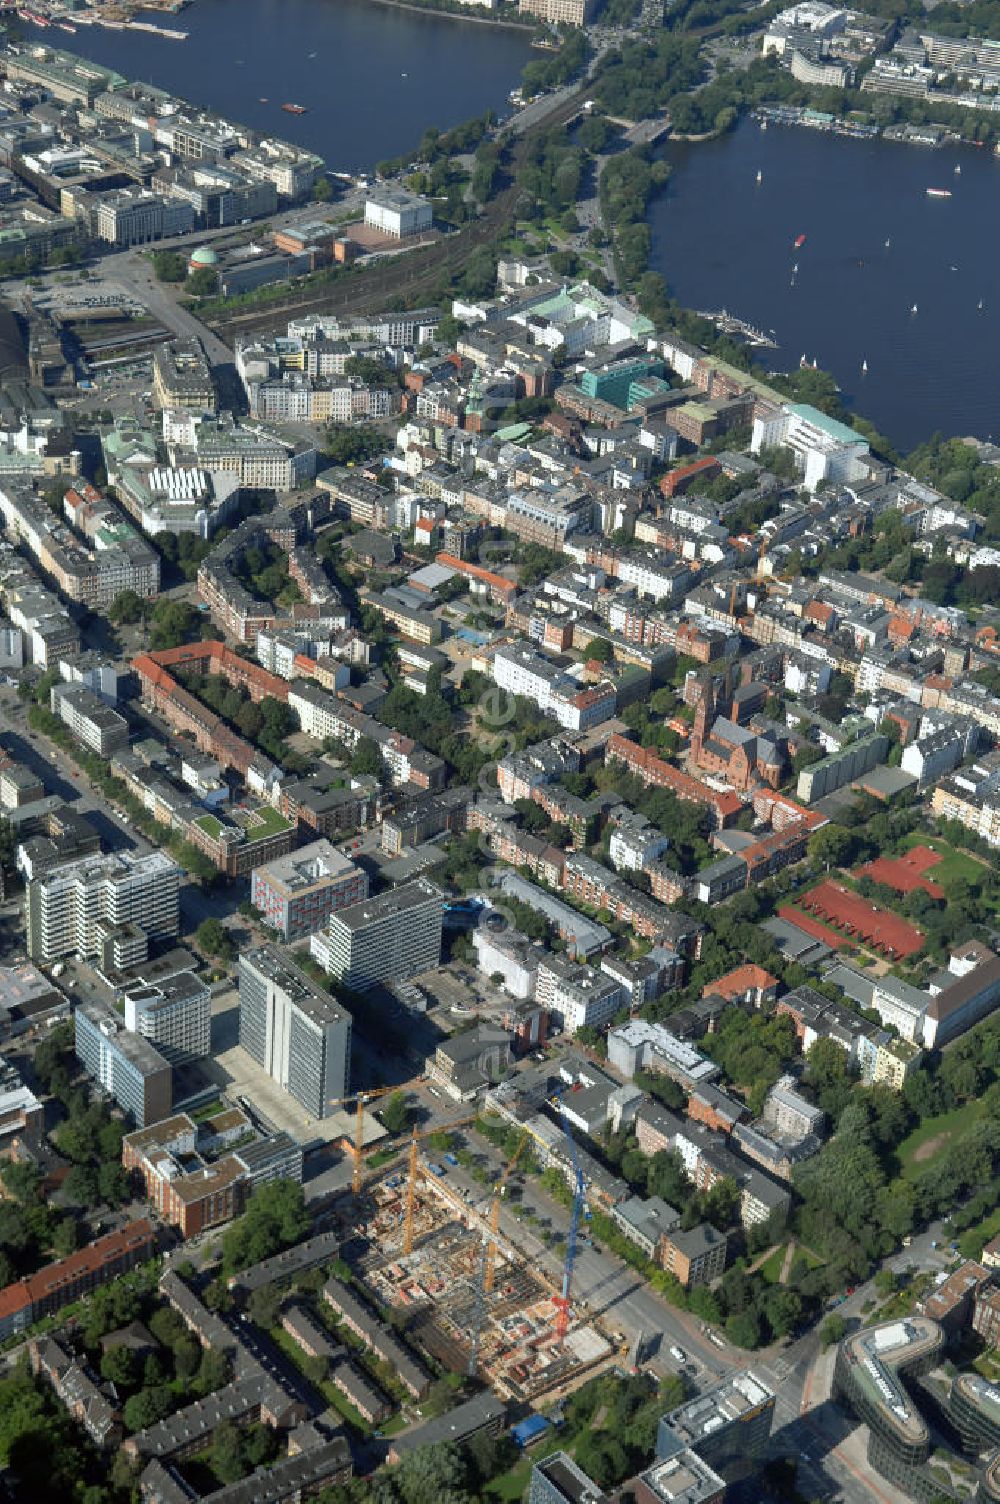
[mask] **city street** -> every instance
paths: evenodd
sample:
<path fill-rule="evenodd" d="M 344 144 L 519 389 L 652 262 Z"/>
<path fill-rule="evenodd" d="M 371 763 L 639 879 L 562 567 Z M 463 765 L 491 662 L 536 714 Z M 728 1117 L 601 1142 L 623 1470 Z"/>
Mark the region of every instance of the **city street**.
<path fill-rule="evenodd" d="M 666 1304 L 634 1271 L 610 1252 L 598 1251 L 581 1240 L 575 1263 L 573 1297 L 594 1318 L 600 1317 L 607 1328 L 620 1331 L 630 1343 L 640 1335 L 651 1343 L 659 1366 L 678 1367 L 666 1354 L 672 1344 L 686 1352 L 700 1376 L 717 1377 L 742 1361 L 742 1356 L 726 1344 L 718 1348 L 706 1338 L 697 1319 Z M 513 1200 L 547 1227 L 564 1233 L 570 1220 L 567 1208 L 552 1198 L 534 1177 L 516 1175 L 511 1183 L 512 1195 L 501 1203 L 501 1230 L 534 1264 L 542 1266 L 554 1284 L 561 1284 L 565 1244 L 550 1249 L 535 1231 L 513 1213 Z M 470 1206 L 486 1215 L 492 1198 L 475 1178 L 460 1168 L 447 1170 L 446 1182 L 470 1193 Z M 467 1145 L 497 1178 L 506 1163 L 503 1153 L 476 1134 L 467 1134 Z M 588 1237 L 585 1223 L 581 1228 L 581 1239 Z"/>
<path fill-rule="evenodd" d="M 807 1497 L 856 1504 L 904 1504 L 905 1495 L 874 1474 L 867 1460 L 867 1432 L 830 1399 L 834 1348 L 823 1354 L 816 1327 L 791 1343 L 748 1353 L 719 1339 L 719 1347 L 709 1340 L 697 1318 L 670 1306 L 614 1255 L 580 1244 L 574 1269 L 573 1296 L 583 1314 L 601 1318 L 605 1331 L 620 1331 L 631 1342 L 639 1333 L 656 1344 L 654 1367 L 664 1373 L 680 1368 L 668 1350 L 678 1346 L 689 1360 L 682 1371 L 690 1384 L 700 1391 L 734 1368 L 751 1367 L 775 1390 L 774 1454 L 796 1457 L 802 1486 Z M 535 1230 L 513 1214 L 513 1197 L 545 1226 L 563 1231 L 568 1227 L 568 1209 L 552 1199 L 532 1176 L 513 1176 L 510 1197 L 501 1204 L 500 1231 L 555 1283 L 561 1282 L 565 1244 L 550 1249 Z M 912 1246 L 886 1262 L 893 1270 L 941 1271 L 953 1260 L 938 1222 L 913 1239 Z M 492 1200 L 479 1181 L 462 1168 L 447 1168 L 444 1183 L 461 1194 L 468 1191 L 470 1208 L 485 1216 Z M 862 1318 L 862 1308 L 877 1294 L 874 1279 L 860 1286 L 836 1309 L 850 1325 Z M 505 1162 L 503 1154 L 474 1134 L 463 1134 L 466 1144 L 498 1176 Z"/>
<path fill-rule="evenodd" d="M 26 708 L 18 699 L 15 690 L 5 686 L 0 691 L 0 740 L 12 757 L 24 763 L 44 781 L 47 793 L 63 798 L 77 813 L 87 815 L 98 831 L 106 850 L 132 850 L 147 854 L 153 847 L 91 788 L 89 782 L 63 750 L 28 728 Z"/>

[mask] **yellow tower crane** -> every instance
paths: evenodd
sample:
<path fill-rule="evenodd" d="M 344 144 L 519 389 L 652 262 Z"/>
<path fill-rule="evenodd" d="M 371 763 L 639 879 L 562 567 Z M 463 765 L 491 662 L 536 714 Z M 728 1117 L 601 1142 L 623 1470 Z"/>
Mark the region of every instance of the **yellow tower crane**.
<path fill-rule="evenodd" d="M 418 1133 L 414 1126 L 410 1142 L 402 1251 L 405 1256 L 412 1252 L 413 1238 L 416 1183 L 418 1164 Z"/>
<path fill-rule="evenodd" d="M 354 1141 L 352 1149 L 353 1158 L 352 1193 L 356 1196 L 360 1193 L 362 1182 L 364 1112 L 366 1104 L 383 1096 L 399 1092 L 404 1093 L 414 1088 L 416 1082 L 406 1082 L 399 1085 L 377 1088 L 363 1089 L 331 1102 L 329 1106 L 344 1106 L 352 1102 L 356 1104 Z"/>
<path fill-rule="evenodd" d="M 418 1143 L 421 1138 L 428 1137 L 438 1132 L 447 1132 L 475 1121 L 477 1116 L 473 1114 L 445 1124 L 440 1124 L 436 1127 L 419 1131 L 414 1127 L 411 1136 L 409 1151 L 407 1182 L 404 1215 L 402 1253 L 406 1255 L 412 1252 L 416 1193 L 416 1184 L 418 1173 Z"/>
<path fill-rule="evenodd" d="M 529 1136 L 526 1132 L 520 1140 L 515 1151 L 504 1168 L 496 1184 L 490 1210 L 490 1222 L 491 1236 L 488 1242 L 483 1279 L 483 1286 L 485 1293 L 489 1294 L 494 1287 L 501 1200 L 506 1188 L 506 1181 L 514 1169 L 529 1141 Z"/>

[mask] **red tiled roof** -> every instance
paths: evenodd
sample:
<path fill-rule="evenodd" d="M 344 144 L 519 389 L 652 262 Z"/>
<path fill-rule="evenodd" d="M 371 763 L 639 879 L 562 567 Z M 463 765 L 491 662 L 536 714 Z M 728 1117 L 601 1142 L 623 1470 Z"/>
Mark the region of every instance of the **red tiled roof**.
<path fill-rule="evenodd" d="M 143 1218 L 131 1223 L 119 1231 L 107 1234 L 64 1258 L 46 1266 L 34 1274 L 0 1289 L 0 1323 L 26 1309 L 38 1305 L 59 1291 L 84 1280 L 88 1274 L 96 1274 L 131 1251 L 137 1251 L 152 1242 L 153 1230 L 149 1219 Z"/>
<path fill-rule="evenodd" d="M 748 963 L 739 967 L 703 988 L 703 997 L 713 994 L 726 998 L 743 995 L 749 990 L 765 990 L 778 985 L 778 979 L 758 965 Z"/>
<path fill-rule="evenodd" d="M 0 1322 L 8 1319 L 32 1304 L 26 1281 L 20 1280 L 0 1289 Z"/>
<path fill-rule="evenodd" d="M 436 556 L 436 562 L 488 585 L 492 588 L 507 594 L 517 593 L 517 585 L 504 577 L 445 552 L 439 552 Z"/>
<path fill-rule="evenodd" d="M 127 1253 L 150 1241 L 153 1234 L 152 1226 L 148 1219 L 143 1218 L 130 1223 L 120 1231 L 107 1234 L 63 1259 L 46 1266 L 23 1282 L 33 1302 L 37 1304 L 54 1290 L 102 1269 Z"/>

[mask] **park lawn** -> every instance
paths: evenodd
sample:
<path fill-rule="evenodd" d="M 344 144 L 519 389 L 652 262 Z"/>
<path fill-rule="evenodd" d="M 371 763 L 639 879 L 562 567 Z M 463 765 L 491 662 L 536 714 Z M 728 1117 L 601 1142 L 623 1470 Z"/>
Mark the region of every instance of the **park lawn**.
<path fill-rule="evenodd" d="M 1000 1207 L 978 1224 L 962 1233 L 957 1238 L 960 1251 L 965 1258 L 978 1260 L 986 1243 L 990 1241 L 1000 1233 Z"/>
<path fill-rule="evenodd" d="M 761 1266 L 759 1272 L 768 1284 L 778 1284 L 788 1244 L 782 1244 Z M 796 1246 L 794 1258 L 801 1256 L 805 1258 L 810 1269 L 821 1266 L 824 1260 L 810 1249 L 799 1243 Z"/>
<path fill-rule="evenodd" d="M 534 1461 L 532 1457 L 524 1456 L 513 1467 L 487 1483 L 483 1492 L 486 1499 L 505 1501 L 505 1504 L 519 1504 L 524 1497 L 528 1486 Z M 539 1456 L 548 1454 L 540 1451 Z"/>
<path fill-rule="evenodd" d="M 981 880 L 985 871 L 984 867 L 972 857 L 956 849 L 941 837 L 927 836 L 919 832 L 913 832 L 906 838 L 905 849 L 909 850 L 917 846 L 925 846 L 941 855 L 942 860 L 927 870 L 925 876 L 931 881 L 937 882 L 948 893 L 951 884 L 962 878 L 970 882 Z"/>
<path fill-rule="evenodd" d="M 778 1284 L 786 1252 L 786 1244 L 781 1244 L 761 1266 L 759 1272 L 768 1284 Z"/>
<path fill-rule="evenodd" d="M 963 1106 L 924 1121 L 900 1144 L 897 1153 L 903 1179 L 912 1180 L 919 1176 L 923 1169 L 951 1142 L 970 1128 L 982 1114 L 982 1105 L 981 1101 L 971 1101 Z"/>
<path fill-rule="evenodd" d="M 563 1450 L 573 1457 L 580 1437 L 590 1428 L 585 1426 L 583 1432 L 564 1427 L 548 1431 L 506 1472 L 491 1480 L 483 1490 L 483 1498 L 501 1500 L 509 1504 L 519 1504 L 526 1492 L 534 1462 L 556 1450 Z"/>

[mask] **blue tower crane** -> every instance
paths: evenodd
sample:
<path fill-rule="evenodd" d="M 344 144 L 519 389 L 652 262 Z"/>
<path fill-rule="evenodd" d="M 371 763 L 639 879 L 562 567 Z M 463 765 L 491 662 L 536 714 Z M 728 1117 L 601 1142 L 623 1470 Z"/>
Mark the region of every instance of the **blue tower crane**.
<path fill-rule="evenodd" d="M 563 1340 L 568 1331 L 572 1282 L 581 1214 L 589 1217 L 585 1202 L 585 1187 L 583 1173 L 580 1166 L 575 1142 L 563 1103 L 560 1098 L 559 1110 L 562 1129 L 569 1146 L 574 1176 L 574 1191 L 564 1267 L 561 1294 L 554 1299 L 557 1309 L 556 1330 L 559 1341 Z"/>

